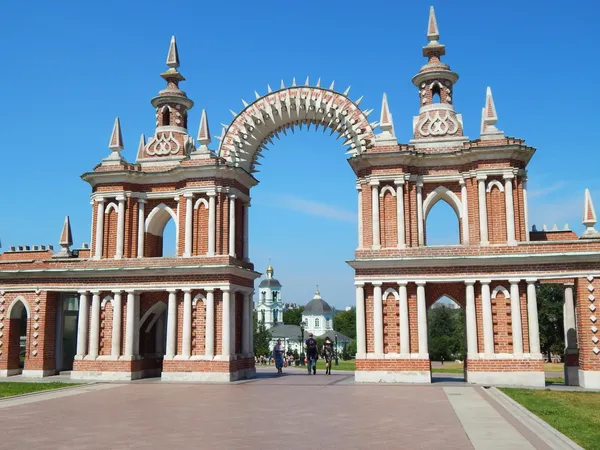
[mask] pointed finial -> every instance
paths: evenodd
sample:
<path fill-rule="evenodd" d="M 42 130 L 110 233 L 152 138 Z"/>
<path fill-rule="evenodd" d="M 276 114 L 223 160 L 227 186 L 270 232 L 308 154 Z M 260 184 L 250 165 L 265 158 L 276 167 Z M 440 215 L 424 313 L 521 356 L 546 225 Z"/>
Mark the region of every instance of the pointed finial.
<path fill-rule="evenodd" d="M 488 86 L 486 90 L 486 94 L 485 105 L 482 109 L 481 128 L 480 132 L 481 136 L 488 136 L 492 135 L 496 137 L 503 136 L 503 132 L 497 129 L 495 125 L 498 120 L 498 118 L 492 94 L 491 88 Z"/>
<path fill-rule="evenodd" d="M 321 86 L 321 78 L 319 77 L 316 84 L 316 87 L 320 88 Z"/>
<path fill-rule="evenodd" d="M 172 36 L 170 43 L 169 48 L 166 64 L 171 68 L 175 69 L 179 67 L 180 63 L 179 64 L 179 59 L 177 47 L 176 40 L 175 36 Z"/>
<path fill-rule="evenodd" d="M 437 41 L 439 38 L 439 31 L 435 14 L 434 7 L 430 5 L 429 19 L 428 23 L 427 36 L 428 41 Z"/>
<path fill-rule="evenodd" d="M 343 94 L 344 96 L 348 96 L 349 92 L 350 92 L 351 86 L 349 86 L 344 92 Z"/>
<path fill-rule="evenodd" d="M 585 194 L 584 207 L 583 214 L 583 218 L 582 222 L 586 229 L 582 235 L 582 238 L 596 238 L 600 237 L 600 233 L 594 227 L 597 222 L 597 219 L 595 211 L 589 189 L 585 189 Z"/>
<path fill-rule="evenodd" d="M 211 142 L 211 138 L 208 124 L 206 111 L 204 108 L 202 111 L 200 124 L 197 139 L 200 144 L 201 144 L 201 148 L 207 149 L 207 145 Z"/>
<path fill-rule="evenodd" d="M 280 89 L 285 89 L 285 85 L 283 80 L 282 78 L 280 85 Z"/>
<path fill-rule="evenodd" d="M 306 87 L 310 86 L 309 77 L 308 75 L 305 82 L 305 86 L 308 86 Z"/>
<path fill-rule="evenodd" d="M 269 84 L 267 84 L 267 88 L 269 94 L 270 92 L 271 94 L 272 90 Z"/>
<path fill-rule="evenodd" d="M 62 230 L 59 243 L 62 249 L 52 257 L 55 258 L 62 258 L 71 256 L 70 246 L 74 245 L 73 244 L 70 222 L 69 216 L 66 216 Z"/>
<path fill-rule="evenodd" d="M 384 132 L 390 132 L 393 137 L 394 132 L 394 128 L 393 123 L 392 116 L 389 109 L 387 97 L 386 93 L 383 94 L 379 128 Z"/>
<path fill-rule="evenodd" d="M 248 107 L 250 105 L 242 98 L 241 97 L 242 104 L 243 102 L 244 107 Z"/>
<path fill-rule="evenodd" d="M 320 294 L 319 289 L 317 284 L 315 292 L 313 299 L 321 299 Z"/>
<path fill-rule="evenodd" d="M 335 81 L 334 79 L 329 87 L 329 90 L 333 91 L 334 89 Z"/>
<path fill-rule="evenodd" d="M 145 136 L 142 132 L 138 146 L 137 159 L 138 160 L 143 157 L 144 152 L 146 144 L 145 137 Z"/>
<path fill-rule="evenodd" d="M 292 87 L 296 87 L 296 81 L 295 76 L 292 81 Z"/>
<path fill-rule="evenodd" d="M 108 148 L 115 152 L 119 152 L 124 149 L 121 130 L 120 121 L 118 117 L 116 117 L 113 128 Z"/>

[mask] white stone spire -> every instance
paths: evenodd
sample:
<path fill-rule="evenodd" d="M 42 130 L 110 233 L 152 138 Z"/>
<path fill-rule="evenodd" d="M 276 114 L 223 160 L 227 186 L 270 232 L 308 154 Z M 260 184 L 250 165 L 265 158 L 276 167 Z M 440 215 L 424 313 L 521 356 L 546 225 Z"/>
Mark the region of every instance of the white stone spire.
<path fill-rule="evenodd" d="M 140 137 L 140 140 L 138 146 L 137 156 L 136 160 L 140 160 L 143 157 L 146 144 L 145 135 L 142 133 Z"/>
<path fill-rule="evenodd" d="M 200 149 L 208 150 L 207 146 L 211 141 L 211 137 L 208 124 L 206 110 L 202 110 L 201 119 L 199 127 L 199 130 L 197 138 L 198 141 L 201 145 Z"/>
<path fill-rule="evenodd" d="M 491 88 L 488 86 L 486 90 L 486 96 L 485 105 L 482 109 L 481 128 L 480 133 L 482 139 L 496 139 L 504 136 L 503 132 L 497 129 L 495 125 L 498 120 L 498 118 L 492 94 Z"/>
<path fill-rule="evenodd" d="M 600 238 L 600 232 L 594 229 L 597 222 L 597 218 L 590 194 L 589 189 L 585 189 L 585 195 L 584 206 L 582 223 L 586 228 L 581 237 L 584 238 Z"/>
<path fill-rule="evenodd" d="M 395 132 L 394 128 L 393 119 L 391 112 L 390 112 L 386 93 L 384 93 L 382 98 L 382 102 L 379 126 L 383 133 L 378 134 L 375 139 L 376 141 L 376 145 L 393 145 L 397 144 L 397 140 L 395 136 Z"/>
<path fill-rule="evenodd" d="M 62 249 L 52 257 L 59 258 L 70 257 L 71 255 L 70 246 L 72 246 L 73 242 L 70 224 L 69 216 L 66 216 L 62 230 L 60 239 L 59 243 Z"/>
<path fill-rule="evenodd" d="M 103 160 L 103 164 L 118 164 L 122 159 L 121 152 L 124 148 L 121 130 L 120 121 L 118 117 L 115 120 L 108 147 L 112 152 L 108 157 Z"/>
<path fill-rule="evenodd" d="M 167 59 L 166 63 L 170 68 L 177 69 L 180 65 L 177 47 L 176 40 L 175 36 L 172 36 L 169 47 Z"/>
<path fill-rule="evenodd" d="M 430 6 L 427 34 L 427 39 L 430 41 L 437 41 L 439 38 L 439 31 L 435 14 L 434 7 Z"/>

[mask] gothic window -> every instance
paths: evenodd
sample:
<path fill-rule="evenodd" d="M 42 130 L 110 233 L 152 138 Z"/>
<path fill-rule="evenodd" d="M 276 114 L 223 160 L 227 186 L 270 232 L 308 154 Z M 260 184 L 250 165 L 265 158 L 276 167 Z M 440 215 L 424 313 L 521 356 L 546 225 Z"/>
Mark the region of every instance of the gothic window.
<path fill-rule="evenodd" d="M 273 317 L 275 318 L 273 319 L 274 323 L 277 323 L 278 319 L 278 310 L 274 310 Z"/>
<path fill-rule="evenodd" d="M 261 312 L 261 320 L 263 324 L 265 321 L 265 312 L 263 309 Z"/>
<path fill-rule="evenodd" d="M 317 317 L 315 320 L 315 328 L 318 328 L 319 326 L 319 320 Z"/>
<path fill-rule="evenodd" d="M 170 111 L 168 107 L 166 105 L 162 110 L 162 126 L 169 126 L 170 124 Z"/>
<path fill-rule="evenodd" d="M 273 301 L 277 301 L 278 293 L 277 291 L 273 291 L 272 295 L 273 297 Z"/>
<path fill-rule="evenodd" d="M 266 291 L 262 291 L 261 293 L 262 297 L 263 302 L 266 298 Z"/>

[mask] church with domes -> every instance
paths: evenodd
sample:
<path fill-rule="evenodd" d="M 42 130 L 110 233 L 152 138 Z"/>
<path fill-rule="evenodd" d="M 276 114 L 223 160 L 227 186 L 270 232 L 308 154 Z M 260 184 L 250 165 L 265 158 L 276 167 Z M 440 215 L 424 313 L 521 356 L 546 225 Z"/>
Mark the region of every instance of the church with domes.
<path fill-rule="evenodd" d="M 285 306 L 282 301 L 281 292 L 282 286 L 280 282 L 273 277 L 275 271 L 270 263 L 266 271 L 266 277 L 259 285 L 258 291 L 259 295 L 258 301 L 256 302 L 255 309 L 258 318 L 258 322 L 262 324 L 268 329 L 278 324 L 283 322 L 283 313 Z"/>
<path fill-rule="evenodd" d="M 321 298 L 319 290 L 317 288 L 313 297 L 304 308 L 302 316 L 302 321 L 306 324 L 305 328 L 308 333 L 312 333 L 316 336 L 322 336 L 329 331 L 333 330 L 333 309 L 326 301 Z"/>

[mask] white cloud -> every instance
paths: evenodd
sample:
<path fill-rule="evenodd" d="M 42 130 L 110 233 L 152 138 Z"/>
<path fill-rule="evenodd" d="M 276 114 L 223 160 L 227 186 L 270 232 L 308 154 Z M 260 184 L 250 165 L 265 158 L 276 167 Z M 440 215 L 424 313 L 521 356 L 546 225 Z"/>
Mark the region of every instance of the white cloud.
<path fill-rule="evenodd" d="M 355 212 L 320 202 L 304 199 L 289 195 L 274 195 L 275 202 L 273 204 L 278 207 L 334 220 L 355 223 L 357 220 L 357 216 Z"/>

